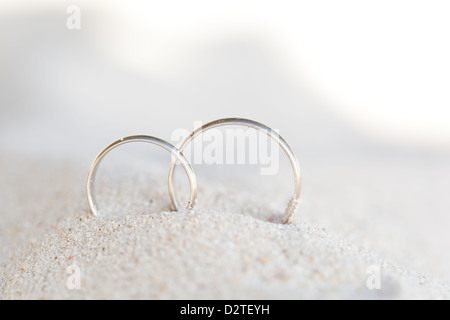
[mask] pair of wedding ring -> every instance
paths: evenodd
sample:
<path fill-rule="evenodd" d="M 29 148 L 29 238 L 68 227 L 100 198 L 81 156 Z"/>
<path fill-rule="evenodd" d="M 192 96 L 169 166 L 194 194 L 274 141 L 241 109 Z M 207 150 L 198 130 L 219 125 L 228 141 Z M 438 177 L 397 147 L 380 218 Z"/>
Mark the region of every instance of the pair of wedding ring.
<path fill-rule="evenodd" d="M 193 139 L 201 133 L 207 130 L 217 127 L 227 125 L 236 125 L 250 127 L 263 132 L 276 141 L 287 155 L 293 169 L 294 177 L 294 194 L 288 203 L 282 223 L 288 223 L 294 213 L 300 197 L 300 191 L 301 181 L 299 164 L 297 158 L 291 148 L 287 143 L 278 133 L 267 126 L 258 122 L 251 120 L 239 118 L 226 118 L 209 122 L 196 129 L 185 138 L 178 147 L 177 147 L 166 141 L 155 137 L 143 135 L 129 136 L 118 140 L 112 143 L 102 150 L 93 163 L 89 171 L 86 190 L 88 202 L 91 212 L 94 216 L 98 216 L 98 208 L 95 196 L 95 177 L 98 166 L 105 155 L 115 148 L 123 144 L 134 142 L 145 142 L 157 145 L 168 151 L 173 155 L 169 170 L 168 184 L 172 210 L 176 211 L 180 208 L 177 202 L 173 185 L 173 176 L 176 163 L 180 162 L 187 174 L 190 185 L 190 197 L 185 209 L 190 210 L 194 208 L 197 195 L 197 180 L 193 168 L 182 152 L 185 146 Z"/>

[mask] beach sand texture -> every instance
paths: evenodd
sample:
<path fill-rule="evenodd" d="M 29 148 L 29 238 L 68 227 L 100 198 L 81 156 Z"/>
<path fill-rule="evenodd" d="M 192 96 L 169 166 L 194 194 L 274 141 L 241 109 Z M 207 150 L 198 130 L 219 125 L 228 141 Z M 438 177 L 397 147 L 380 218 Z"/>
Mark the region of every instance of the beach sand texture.
<path fill-rule="evenodd" d="M 88 2 L 83 2 L 83 29 L 71 32 L 65 26 L 66 13 L 58 1 L 54 7 L 2 13 L 0 33 L 0 255 L 0 299 L 205 299 L 274 299 L 333 298 L 354 299 L 449 298 L 450 273 L 449 208 L 450 157 L 448 149 L 392 137 L 385 132 L 384 124 L 393 119 L 371 119 L 376 125 L 370 131 L 340 110 L 325 86 L 313 86 L 313 77 L 296 73 L 279 52 L 279 38 L 266 29 L 237 29 L 236 34 L 221 33 L 184 40 L 174 47 L 170 34 L 134 28 L 141 25 L 107 10 L 89 10 Z M 88 170 L 96 155 L 108 144 L 127 135 L 141 134 L 152 135 L 171 141 L 174 131 L 182 127 L 190 133 L 197 121 L 205 122 L 225 117 L 242 117 L 261 122 L 278 130 L 297 154 L 302 172 L 301 200 L 291 224 L 281 225 L 272 219 L 273 215 L 281 214 L 293 192 L 293 180 L 288 161 L 281 155 L 280 172 L 273 176 L 260 176 L 257 171 L 260 166 L 195 166 L 199 185 L 198 204 L 192 212 L 170 212 L 167 188 L 168 158 L 164 151 L 146 146 L 126 147 L 104 162 L 99 177 L 99 202 L 104 214 L 97 218 L 90 215 L 85 193 Z M 153 43 L 161 44 L 160 55 L 135 57 L 137 43 L 152 53 Z M 379 267 L 381 290 L 370 290 L 374 274 Z M 181 200 L 188 195 L 180 173 L 177 193 Z M 143 68 L 139 61 L 150 62 L 156 69 Z M 75 277 L 78 273 L 80 289 L 73 288 Z"/>
<path fill-rule="evenodd" d="M 447 255 L 435 256 L 433 243 L 420 243 L 420 236 L 406 227 L 412 220 L 407 213 L 393 217 L 383 216 L 383 207 L 356 202 L 353 214 L 334 209 L 339 203 L 322 199 L 333 197 L 324 190 L 316 194 L 313 187 L 304 186 L 304 198 L 291 224 L 285 225 L 265 221 L 263 214 L 269 206 L 251 195 L 259 194 L 261 199 L 284 199 L 285 195 L 275 193 L 272 186 L 243 189 L 235 198 L 217 183 L 212 180 L 200 186 L 198 209 L 188 212 L 170 212 L 164 174 L 157 175 L 146 182 L 142 176 L 137 176 L 122 184 L 111 178 L 118 190 L 134 190 L 125 195 L 113 190 L 99 200 L 106 215 L 98 218 L 89 214 L 84 192 L 85 168 L 68 163 L 37 160 L 18 161 L 13 158 L 2 160 L 1 166 L 9 169 L 0 184 L 0 192 L 2 201 L 0 299 L 291 299 L 314 298 L 374 299 L 429 298 L 450 298 L 446 271 Z M 370 266 L 381 267 L 381 290 L 369 290 L 367 283 L 372 273 Z M 372 179 L 371 190 L 379 203 L 391 198 L 383 195 L 384 186 Z M 80 289 L 70 289 L 76 267 L 80 275 Z M 365 197 L 363 189 L 350 194 Z M 365 210 L 365 219 L 358 215 L 358 210 Z M 245 177 L 236 178 L 245 185 Z M 330 180 L 324 177 L 316 185 Z M 398 199 L 400 207 L 406 199 Z M 427 271 L 434 271 L 440 278 Z M 347 175 L 354 170 L 348 168 Z"/>

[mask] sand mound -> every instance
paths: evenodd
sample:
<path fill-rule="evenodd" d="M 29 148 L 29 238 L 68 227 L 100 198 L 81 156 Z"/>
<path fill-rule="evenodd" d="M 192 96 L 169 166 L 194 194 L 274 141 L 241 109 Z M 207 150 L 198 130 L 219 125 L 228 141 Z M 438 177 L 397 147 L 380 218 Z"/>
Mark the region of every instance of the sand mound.
<path fill-rule="evenodd" d="M 324 298 L 445 298 L 448 288 L 382 259 L 322 229 L 301 224 L 291 225 L 274 224 L 243 215 L 214 212 L 192 212 L 188 213 L 159 213 L 115 219 L 85 216 L 69 218 L 61 223 L 54 232 L 46 234 L 42 240 L 32 244 L 20 260 L 2 271 L 2 298 L 29 299 L 91 298 L 110 299 L 211 299 L 279 299 Z M 368 275 L 367 270 L 370 265 L 382 265 L 381 290 L 368 290 L 367 285 Z M 75 274 L 80 274 L 80 289 L 73 288 Z"/>

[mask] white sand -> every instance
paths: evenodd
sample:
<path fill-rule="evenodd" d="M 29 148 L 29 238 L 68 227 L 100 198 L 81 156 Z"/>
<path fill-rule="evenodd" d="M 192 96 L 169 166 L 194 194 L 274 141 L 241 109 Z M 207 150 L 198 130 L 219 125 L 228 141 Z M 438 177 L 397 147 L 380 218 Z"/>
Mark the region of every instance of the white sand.
<path fill-rule="evenodd" d="M 88 212 L 84 192 L 85 168 L 79 163 L 66 163 L 59 161 L 37 160 L 17 161 L 15 157 L 3 157 L 1 165 L 9 168 L 0 186 L 2 204 L 0 298 L 5 299 L 89 299 L 94 298 L 207 299 L 352 298 L 386 299 L 409 298 L 450 298 L 448 283 L 397 262 L 395 258 L 414 265 L 414 259 L 404 259 L 394 244 L 372 238 L 372 244 L 378 251 L 365 244 L 370 235 L 356 230 L 347 234 L 337 223 L 334 232 L 309 221 L 314 214 L 314 207 L 303 201 L 292 224 L 282 225 L 261 220 L 258 213 L 266 208 L 257 201 L 244 204 L 244 200 L 259 190 L 254 190 L 247 195 L 243 189 L 235 202 L 223 198 L 220 185 L 212 183 L 200 187 L 199 209 L 188 213 L 160 212 L 168 203 L 163 173 L 150 183 L 145 183 L 140 176 L 135 178 L 135 191 L 125 196 L 112 192 L 102 200 L 111 212 L 122 203 L 122 215 L 99 218 L 92 217 Z M 368 277 L 367 268 L 372 265 L 382 265 L 381 290 L 369 290 L 366 285 Z M 65 270 L 75 264 L 81 272 L 81 290 L 71 290 L 66 286 L 69 275 Z M 342 223 L 348 227 L 365 225 L 347 213 L 348 219 Z M 229 212 L 252 206 L 259 210 L 241 210 L 241 214 Z M 215 209 L 224 207 L 224 203 L 233 203 L 227 211 Z M 379 226 L 383 222 L 382 217 L 371 224 Z M 50 166 L 55 167 L 55 176 L 50 175 Z M 419 249 L 405 250 L 420 255 Z M 283 198 L 275 192 L 271 196 Z M 134 200 L 134 205 L 125 203 Z"/>
<path fill-rule="evenodd" d="M 327 88 L 315 83 L 313 74 L 295 75 L 292 68 L 266 39 L 270 30 L 264 27 L 262 34 L 237 31 L 236 36 L 214 33 L 207 39 L 200 35 L 198 42 L 183 37 L 182 50 L 175 53 L 171 37 L 157 27 L 143 33 L 134 31 L 135 24 L 118 23 L 120 16 L 109 16 L 108 10 L 90 11 L 85 3 L 82 17 L 87 17 L 80 32 L 68 32 L 64 24 L 65 12 L 58 3 L 52 10 L 39 9 L 2 15 L 0 76 L 0 299 L 102 298 L 449 298 L 450 270 L 450 199 L 448 195 L 450 176 L 449 148 L 433 149 L 415 140 L 397 140 L 386 133 L 387 122 L 396 119 L 372 119 L 378 130 L 373 132 L 352 124 L 329 94 Z M 115 139 L 132 134 L 150 134 L 169 140 L 175 129 L 194 130 L 194 121 L 207 121 L 230 116 L 251 118 L 278 129 L 298 155 L 303 176 L 302 200 L 292 224 L 287 226 L 266 222 L 267 218 L 284 209 L 293 186 L 286 162 L 280 164 L 285 174 L 265 180 L 250 172 L 222 172 L 215 166 L 198 171 L 200 191 L 196 211 L 188 214 L 167 213 L 168 197 L 165 181 L 168 163 L 151 163 L 145 176 L 131 164 L 119 175 L 111 169 L 100 189 L 107 192 L 100 200 L 101 209 L 115 214 L 107 218 L 94 219 L 89 215 L 84 189 L 88 168 L 96 154 Z M 129 35 L 140 35 L 144 46 L 158 38 L 169 46 L 161 51 L 169 63 L 161 64 L 157 57 L 141 57 L 159 66 L 157 73 L 127 66 L 117 60 L 117 51 L 107 45 L 111 42 L 130 51 L 134 61 L 136 50 L 129 50 Z M 381 291 L 371 291 L 366 287 L 370 265 L 382 265 Z M 68 290 L 66 268 L 73 264 L 81 269 L 81 290 Z M 155 158 L 152 148 L 142 159 Z M 308 85 L 295 81 L 300 76 Z"/>

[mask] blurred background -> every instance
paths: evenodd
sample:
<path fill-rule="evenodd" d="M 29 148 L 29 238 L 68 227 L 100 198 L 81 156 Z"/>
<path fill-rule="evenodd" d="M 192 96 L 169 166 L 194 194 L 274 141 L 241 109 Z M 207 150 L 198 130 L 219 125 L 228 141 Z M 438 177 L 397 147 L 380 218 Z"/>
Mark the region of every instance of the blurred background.
<path fill-rule="evenodd" d="M 302 206 L 298 212 L 302 219 L 348 236 L 352 240 L 374 247 L 380 252 L 445 280 L 450 278 L 449 200 L 450 162 L 450 18 L 450 4 L 446 1 L 255 1 L 121 1 L 1 0 L 0 5 L 0 157 L 16 155 L 22 158 L 71 159 L 86 170 L 97 153 L 114 139 L 131 134 L 149 134 L 168 139 L 176 128 L 193 129 L 194 120 L 206 122 L 220 117 L 244 117 L 256 120 L 278 129 L 297 153 L 303 173 Z M 80 7 L 80 29 L 67 29 L 67 21 L 72 15 L 66 11 L 71 4 Z M 3 165 L 0 172 L 5 175 L 12 169 Z"/>

